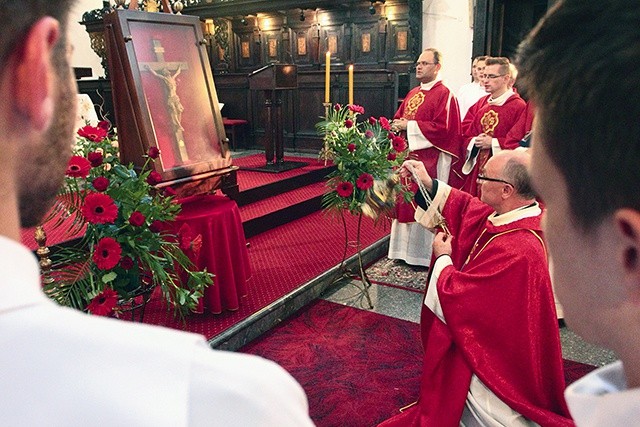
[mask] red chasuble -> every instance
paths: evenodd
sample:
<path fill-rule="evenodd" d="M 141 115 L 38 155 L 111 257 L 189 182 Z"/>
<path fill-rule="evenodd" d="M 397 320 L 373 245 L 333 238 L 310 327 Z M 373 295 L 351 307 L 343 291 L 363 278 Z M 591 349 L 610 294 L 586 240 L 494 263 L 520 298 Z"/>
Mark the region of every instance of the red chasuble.
<path fill-rule="evenodd" d="M 520 115 L 518 119 L 506 136 L 506 140 L 505 145 L 510 146 L 519 146 L 521 141 L 527 133 L 531 132 L 534 116 L 535 108 L 531 102 L 527 102 L 525 110 Z"/>
<path fill-rule="evenodd" d="M 416 405 L 382 424 L 386 427 L 433 426 L 441 427 L 458 426 L 464 408 L 472 374 L 476 375 L 496 396 L 517 412 L 543 426 L 573 426 L 563 396 L 565 386 L 558 327 L 544 244 L 541 238 L 540 217 L 520 219 L 505 225 L 495 226 L 486 219 L 493 210 L 478 199 L 460 191 L 452 190 L 443 212 L 453 236 L 453 264 L 444 268 L 436 285 L 446 324 L 441 321 L 429 308 L 423 305 L 421 324 L 422 339 L 425 353 L 419 400 Z"/>
<path fill-rule="evenodd" d="M 451 172 L 448 177 L 439 177 L 437 178 L 447 182 L 457 189 L 462 185 L 463 181 L 459 173 L 454 172 L 461 156 L 460 121 L 459 109 L 456 98 L 443 83 L 438 80 L 430 90 L 422 90 L 420 86 L 413 89 L 408 93 L 393 119 L 403 118 L 416 121 L 420 130 L 426 139 L 432 143 L 434 147 L 416 150 L 411 152 L 411 158 L 419 160 L 423 162 L 430 176 L 437 177 L 437 167 L 438 159 L 442 152 L 452 156 Z M 396 215 L 398 221 L 407 223 L 414 222 L 415 209 L 409 204 L 401 202 L 397 204 Z M 417 186 L 412 190 L 417 191 Z"/>
<path fill-rule="evenodd" d="M 471 108 L 462 125 L 463 150 L 465 151 L 471 140 L 473 138 L 483 133 L 491 136 L 497 139 L 501 149 L 516 149 L 520 144 L 507 143 L 506 136 L 518 119 L 525 108 L 526 104 L 518 94 L 515 93 L 507 99 L 503 105 L 490 105 L 488 102 L 488 97 L 483 98 Z M 477 155 L 477 161 L 471 172 L 467 175 L 463 190 L 473 195 L 477 195 L 477 184 L 476 180 L 479 172 L 484 166 L 492 154 L 491 149 L 481 149 Z"/>

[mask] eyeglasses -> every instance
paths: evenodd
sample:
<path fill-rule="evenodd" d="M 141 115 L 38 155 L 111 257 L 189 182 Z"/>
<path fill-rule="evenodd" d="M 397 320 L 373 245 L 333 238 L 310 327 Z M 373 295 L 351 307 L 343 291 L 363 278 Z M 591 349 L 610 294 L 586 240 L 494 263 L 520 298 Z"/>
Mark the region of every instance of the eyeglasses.
<path fill-rule="evenodd" d="M 490 74 L 486 74 L 485 73 L 484 78 L 490 79 L 494 79 L 505 76 L 507 74 L 497 75 Z"/>
<path fill-rule="evenodd" d="M 431 65 L 435 65 L 436 63 L 424 61 L 419 61 L 418 63 L 417 61 L 415 65 L 416 67 L 421 65 L 424 66 Z"/>
<path fill-rule="evenodd" d="M 509 185 L 513 187 L 514 185 L 511 183 L 502 179 L 494 178 L 487 177 L 481 174 L 480 173 L 477 177 L 477 180 L 480 181 L 480 180 L 492 182 L 496 182 L 505 184 Z"/>

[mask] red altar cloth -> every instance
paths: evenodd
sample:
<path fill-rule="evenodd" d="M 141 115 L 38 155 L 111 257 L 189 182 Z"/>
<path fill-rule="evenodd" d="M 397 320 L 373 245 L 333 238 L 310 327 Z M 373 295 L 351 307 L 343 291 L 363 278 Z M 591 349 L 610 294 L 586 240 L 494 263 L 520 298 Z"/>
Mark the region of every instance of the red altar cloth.
<path fill-rule="evenodd" d="M 181 199 L 182 210 L 172 225 L 176 233 L 186 222 L 195 236 L 202 235 L 202 246 L 196 260 L 192 260 L 200 270 L 206 268 L 210 272 L 215 274 L 214 285 L 206 288 L 201 306 L 202 309 L 212 313 L 218 314 L 225 310 L 238 310 L 241 298 L 247 295 L 247 281 L 251 274 L 246 242 L 239 211 L 236 202 L 224 196 L 206 195 L 199 195 Z"/>

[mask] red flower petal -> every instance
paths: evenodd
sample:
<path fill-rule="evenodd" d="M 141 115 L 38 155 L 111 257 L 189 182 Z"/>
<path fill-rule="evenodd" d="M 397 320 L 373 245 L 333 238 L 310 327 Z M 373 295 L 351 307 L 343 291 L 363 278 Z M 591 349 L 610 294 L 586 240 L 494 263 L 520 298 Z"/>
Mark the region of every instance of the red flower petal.
<path fill-rule="evenodd" d="M 340 183 L 339 183 L 336 189 L 337 194 L 341 197 L 350 197 L 353 192 L 353 186 L 350 182 L 344 181 Z"/>
<path fill-rule="evenodd" d="M 119 243 L 113 237 L 106 237 L 99 240 L 94 249 L 93 257 L 92 258 L 98 268 L 104 270 L 108 270 L 114 268 L 120 261 L 122 249 Z"/>
<path fill-rule="evenodd" d="M 81 209 L 83 215 L 89 223 L 113 223 L 117 217 L 118 209 L 113 200 L 110 196 L 102 193 L 91 193 L 86 196 L 84 203 Z"/>
<path fill-rule="evenodd" d="M 94 315 L 103 316 L 107 316 L 111 315 L 114 311 L 117 305 L 119 298 L 119 296 L 117 292 L 110 288 L 106 288 L 93 299 L 87 307 L 87 311 Z"/>
<path fill-rule="evenodd" d="M 133 226 L 138 227 L 144 225 L 146 219 L 144 215 L 140 212 L 139 211 L 135 211 L 130 215 L 129 219 L 129 223 Z"/>
<path fill-rule="evenodd" d="M 361 190 L 366 190 L 372 187 L 374 182 L 373 177 L 372 175 L 367 173 L 362 173 L 358 178 L 356 182 L 357 187 Z"/>
<path fill-rule="evenodd" d="M 91 168 L 91 162 L 84 157 L 75 155 L 71 157 L 68 163 L 66 174 L 67 176 L 79 178 L 86 178 L 88 175 Z"/>

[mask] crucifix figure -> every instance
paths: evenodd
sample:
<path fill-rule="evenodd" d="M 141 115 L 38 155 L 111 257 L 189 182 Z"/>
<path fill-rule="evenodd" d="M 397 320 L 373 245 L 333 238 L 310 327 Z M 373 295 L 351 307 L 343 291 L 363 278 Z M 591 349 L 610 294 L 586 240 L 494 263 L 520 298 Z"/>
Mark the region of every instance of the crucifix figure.
<path fill-rule="evenodd" d="M 184 128 L 181 123 L 182 115 L 184 108 L 177 93 L 177 76 L 184 70 L 188 68 L 188 64 L 183 62 L 166 62 L 164 59 L 164 49 L 159 40 L 153 40 L 154 52 L 156 56 L 156 62 L 140 63 L 142 69 L 150 72 L 162 82 L 165 92 L 167 107 L 171 123 L 173 133 L 174 141 L 179 159 L 184 162 L 189 160 L 189 158 L 184 141 Z"/>

